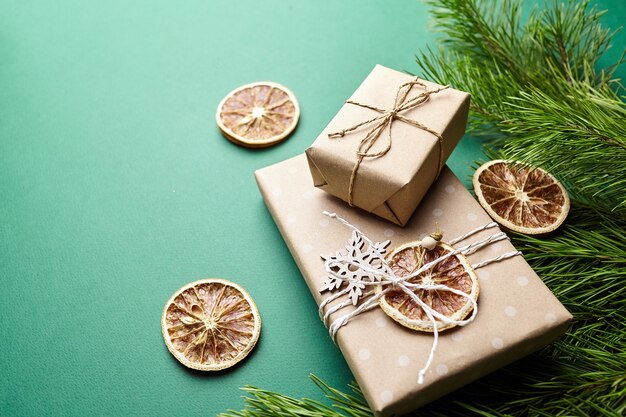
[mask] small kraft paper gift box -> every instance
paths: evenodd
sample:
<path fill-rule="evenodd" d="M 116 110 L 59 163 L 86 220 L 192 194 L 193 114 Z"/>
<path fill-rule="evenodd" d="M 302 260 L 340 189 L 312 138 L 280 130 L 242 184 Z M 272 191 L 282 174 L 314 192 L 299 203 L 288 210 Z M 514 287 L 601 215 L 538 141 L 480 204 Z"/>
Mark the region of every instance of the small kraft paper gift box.
<path fill-rule="evenodd" d="M 382 66 L 377 65 L 305 153 L 315 186 L 355 206 L 377 215 L 399 225 L 405 225 L 437 176 L 465 131 L 468 115 L 470 94 L 414 77 Z"/>
<path fill-rule="evenodd" d="M 350 207 L 342 201 L 313 186 L 305 157 L 301 155 L 255 172 L 256 179 L 264 200 L 321 311 L 310 311 L 312 315 L 320 313 L 347 362 L 369 405 L 376 416 L 397 416 L 419 407 L 549 344 L 565 332 L 571 317 L 486 213 L 450 170 L 445 167 L 405 227 L 396 226 L 381 218 Z M 437 333 L 418 331 L 400 324 L 383 310 L 374 298 L 379 290 L 404 285 L 390 278 L 362 288 L 358 284 L 368 283 L 365 278 L 334 288 L 329 260 L 337 258 L 348 250 L 360 263 L 375 252 L 387 253 L 410 242 L 424 241 L 438 227 L 444 235 L 441 239 L 464 255 L 474 271 L 476 288 L 471 291 L 477 297 L 472 314 L 458 320 L 459 325 Z M 361 236 L 337 218 L 330 217 L 323 212 L 334 213 L 361 231 Z M 424 286 L 436 284 L 430 275 L 424 274 L 417 283 Z M 366 236 L 374 245 L 374 251 L 365 243 Z"/>

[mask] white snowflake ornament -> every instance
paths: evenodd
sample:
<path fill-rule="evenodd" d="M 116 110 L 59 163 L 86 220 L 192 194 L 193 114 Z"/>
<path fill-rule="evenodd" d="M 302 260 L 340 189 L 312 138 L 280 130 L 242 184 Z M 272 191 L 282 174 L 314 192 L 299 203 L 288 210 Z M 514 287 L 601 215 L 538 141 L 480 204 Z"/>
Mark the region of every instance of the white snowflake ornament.
<path fill-rule="evenodd" d="M 372 282 L 380 280 L 378 276 L 369 273 L 359 266 L 363 265 L 373 269 L 380 270 L 383 266 L 379 259 L 383 258 L 391 241 L 377 242 L 372 245 L 368 244 L 365 249 L 366 243 L 362 237 L 354 230 L 345 248 L 345 253 L 339 251 L 334 255 L 321 256 L 325 263 L 330 263 L 337 276 L 327 276 L 323 282 L 320 292 L 328 291 L 333 292 L 341 288 L 346 282 L 348 291 L 348 295 L 353 305 L 357 304 L 365 288 L 363 281 L 368 280 Z"/>

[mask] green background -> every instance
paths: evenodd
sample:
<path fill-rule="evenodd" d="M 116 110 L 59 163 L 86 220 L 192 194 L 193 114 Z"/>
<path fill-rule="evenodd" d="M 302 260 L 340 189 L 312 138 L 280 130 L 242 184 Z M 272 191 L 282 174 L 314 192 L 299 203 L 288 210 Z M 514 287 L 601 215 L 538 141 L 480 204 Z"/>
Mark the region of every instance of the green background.
<path fill-rule="evenodd" d="M 251 384 L 300 396 L 321 397 L 306 377 L 311 371 L 340 388 L 353 378 L 318 318 L 315 304 L 262 201 L 253 178 L 254 170 L 303 152 L 376 63 L 402 70 L 418 71 L 412 55 L 435 40 L 426 5 L 413 0 L 379 1 L 112 1 L 100 2 L 66 1 L 34 2 L 1 0 L 0 9 L 0 415 L 213 415 L 222 410 L 242 407 L 240 386 Z M 220 375 L 189 372 L 168 353 L 160 333 L 160 316 L 166 299 L 183 284 L 204 277 L 223 277 L 241 283 L 256 300 L 263 318 L 263 331 L 257 348 L 242 365 Z M 214 124 L 214 112 L 221 97 L 239 85 L 260 80 L 273 80 L 292 88 L 301 103 L 302 116 L 296 133 L 284 144 L 264 150 L 245 150 L 223 139 Z M 479 145 L 466 137 L 448 162 L 456 173 L 466 180 L 473 160 L 480 156 Z M 604 21 L 615 28 L 623 19 L 626 6 L 619 0 L 598 2 L 611 11 Z M 618 34 L 617 47 L 626 44 L 624 34 Z"/>

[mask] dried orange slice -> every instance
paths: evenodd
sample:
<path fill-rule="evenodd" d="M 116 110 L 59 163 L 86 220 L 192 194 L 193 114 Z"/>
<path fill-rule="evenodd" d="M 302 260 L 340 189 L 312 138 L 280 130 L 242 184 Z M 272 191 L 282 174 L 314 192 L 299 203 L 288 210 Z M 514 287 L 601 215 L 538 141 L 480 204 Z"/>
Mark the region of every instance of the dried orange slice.
<path fill-rule="evenodd" d="M 442 284 L 461 291 L 469 295 L 472 299 L 477 300 L 479 292 L 478 280 L 468 260 L 461 253 L 450 257 L 440 262 L 408 281 L 414 283 L 433 284 Z M 407 294 L 399 289 L 394 289 L 379 299 L 379 304 L 383 311 L 394 320 L 406 327 L 416 330 L 428 332 L 434 331 L 433 324 L 421 307 Z M 405 277 L 426 264 L 454 250 L 450 245 L 438 241 L 432 250 L 428 250 L 422 247 L 420 241 L 409 243 L 396 248 L 385 258 L 396 275 L 400 277 Z M 439 313 L 453 320 L 463 320 L 473 311 L 473 305 L 469 299 L 449 291 L 414 289 L 414 293 L 426 304 Z M 437 330 L 440 331 L 454 327 L 454 324 L 446 323 L 436 319 Z M 382 291 L 381 287 L 376 287 L 376 293 Z"/>
<path fill-rule="evenodd" d="M 284 140 L 295 128 L 299 120 L 300 110 L 298 103 L 294 94 L 285 87 L 279 84 L 271 82 L 259 82 L 239 87 L 227 95 L 218 106 L 216 117 L 217 125 L 228 139 L 237 144 L 248 147 L 267 147 Z"/>
<path fill-rule="evenodd" d="M 246 357 L 255 345 L 260 334 L 261 320 L 256 306 L 249 294 L 237 284 L 221 279 L 204 279 L 186 285 L 175 292 L 165 305 L 162 317 L 162 333 L 169 351 L 183 364 L 190 368 L 206 371 L 216 371 L 231 367 Z"/>
<path fill-rule="evenodd" d="M 531 167 L 525 164 L 502 160 L 495 160 L 486 163 L 478 168 L 473 177 L 473 187 L 480 204 L 496 222 L 508 229 L 527 234 L 544 234 L 553 231 L 563 223 L 569 211 L 570 203 L 568 193 L 559 181 L 543 169 Z"/>

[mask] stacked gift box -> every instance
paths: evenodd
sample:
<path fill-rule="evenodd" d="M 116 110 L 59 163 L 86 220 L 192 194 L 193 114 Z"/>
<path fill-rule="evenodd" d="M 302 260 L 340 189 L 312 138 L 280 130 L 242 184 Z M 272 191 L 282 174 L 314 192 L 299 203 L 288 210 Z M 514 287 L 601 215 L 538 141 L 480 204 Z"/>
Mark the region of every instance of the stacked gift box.
<path fill-rule="evenodd" d="M 392 241 L 391 247 L 418 241 L 434 231 L 436 226 L 444 232 L 443 241 L 466 234 L 490 223 L 491 219 L 444 163 L 466 130 L 470 94 L 430 82 L 377 65 L 304 154 L 257 171 L 256 178 L 265 202 L 318 305 L 330 296 L 323 288 L 328 272 L 320 255 L 332 254 L 343 248 L 351 233 L 344 225 L 324 215 L 327 211 L 349 220 L 374 242 Z M 521 256 L 513 256 L 476 270 L 480 288 L 477 313 L 471 323 L 440 332 L 432 361 L 421 382 L 417 378 L 433 347 L 433 333 L 412 330 L 397 323 L 377 307 L 360 314 L 336 332 L 336 341 L 374 413 L 380 416 L 400 415 L 425 404 L 549 344 L 566 331 L 571 316 Z M 467 255 L 473 265 L 517 251 L 506 238 Z M 494 235 L 494 227 L 474 233 L 468 240 L 477 242 Z M 340 310 L 330 314 L 329 324 L 346 312 Z M 322 314 L 330 308 L 330 304 L 322 308 Z"/>

